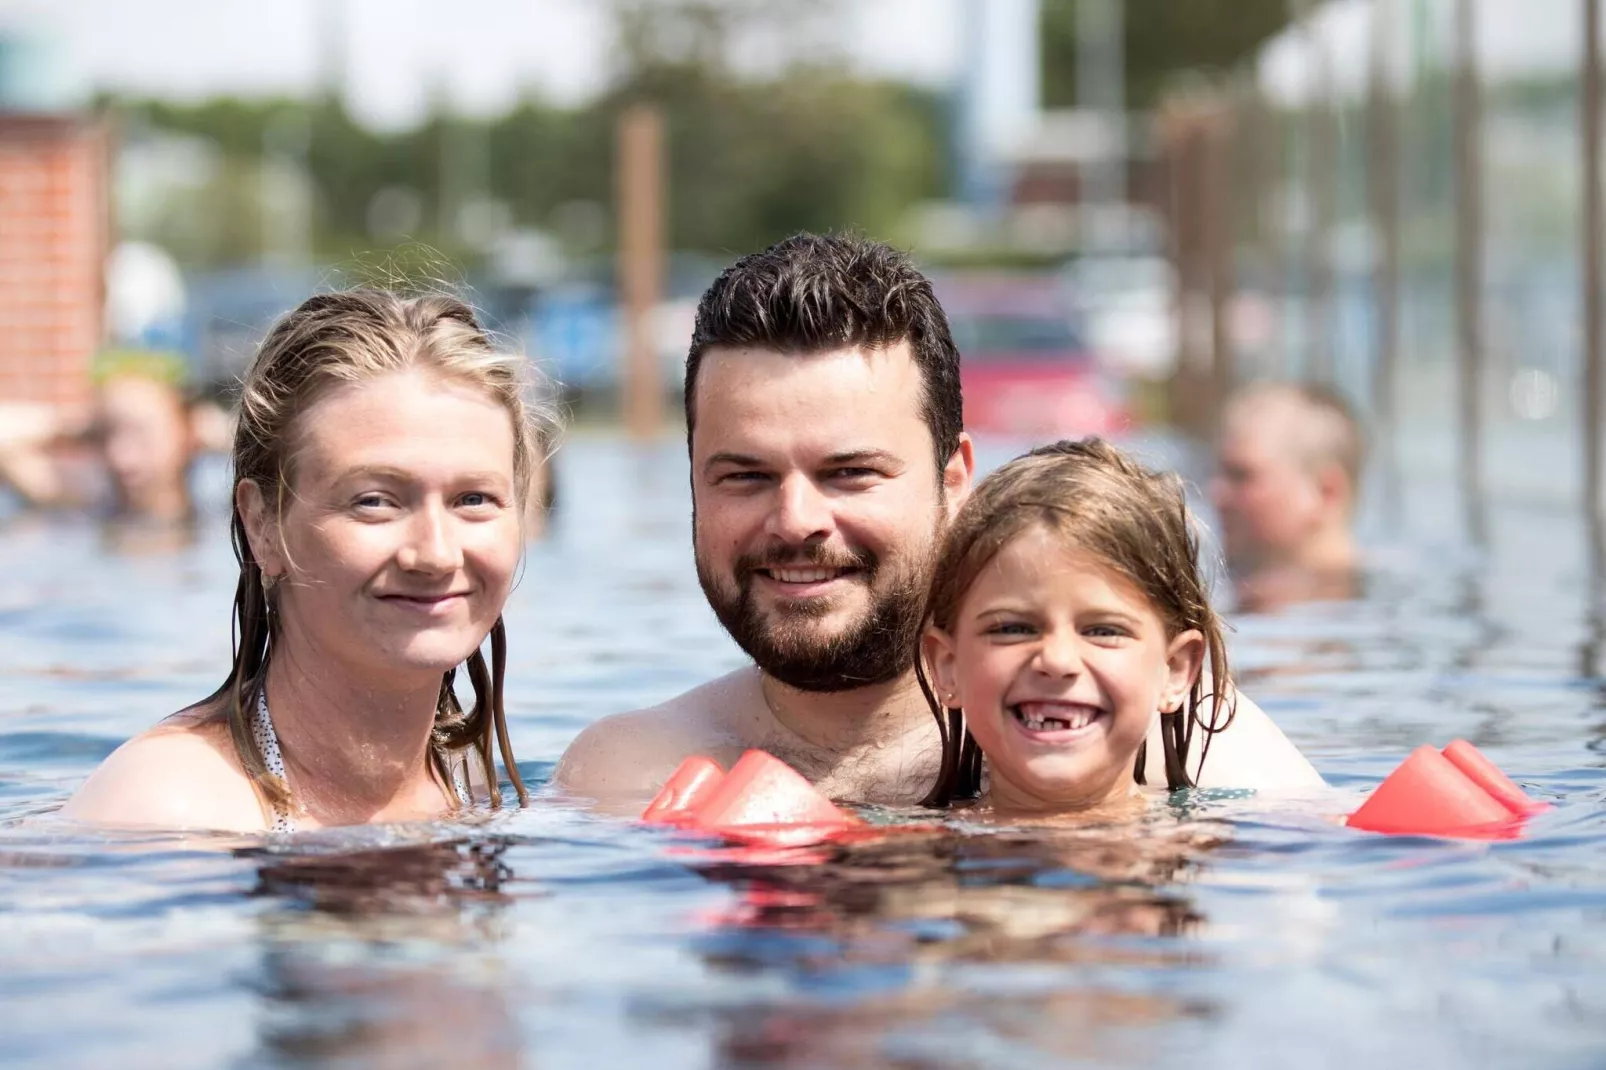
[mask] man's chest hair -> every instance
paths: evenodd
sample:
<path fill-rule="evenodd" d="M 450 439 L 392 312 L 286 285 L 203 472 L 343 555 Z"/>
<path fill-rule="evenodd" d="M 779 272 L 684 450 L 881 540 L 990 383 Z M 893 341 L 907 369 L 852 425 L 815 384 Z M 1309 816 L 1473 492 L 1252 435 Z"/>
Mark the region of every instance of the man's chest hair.
<path fill-rule="evenodd" d="M 906 735 L 896 740 L 856 748 L 846 753 L 829 751 L 804 744 L 794 738 L 786 739 L 774 732 L 762 747 L 795 769 L 831 799 L 888 805 L 915 805 L 924 797 L 935 782 L 941 759 L 941 745 L 934 739 Z"/>

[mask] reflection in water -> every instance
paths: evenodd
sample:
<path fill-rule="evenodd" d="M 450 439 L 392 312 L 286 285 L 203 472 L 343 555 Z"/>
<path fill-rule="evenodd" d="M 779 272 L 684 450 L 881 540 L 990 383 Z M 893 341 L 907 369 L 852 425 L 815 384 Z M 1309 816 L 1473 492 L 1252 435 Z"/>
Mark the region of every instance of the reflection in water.
<path fill-rule="evenodd" d="M 1233 588 L 1235 608 L 1243 613 L 1275 613 L 1299 605 L 1310 603 L 1352 602 L 1365 597 L 1365 578 L 1362 570 L 1354 568 L 1330 569 L 1315 569 L 1297 566 L 1280 566 L 1267 568 L 1235 576 Z"/>
<path fill-rule="evenodd" d="M 829 861 L 813 865 L 746 865 L 724 862 L 696 866 L 706 878 L 731 885 L 738 900 L 700 944 L 707 963 L 722 973 L 762 977 L 782 973 L 798 991 L 784 1005 L 733 1009 L 716 1024 L 721 1065 L 734 1066 L 932 1066 L 995 1065 L 1006 1053 L 1029 1060 L 1087 1058 L 1114 1061 L 1133 1049 L 1134 1028 L 1211 1012 L 1205 1004 L 1152 992 L 1136 994 L 1108 981 L 1119 971 L 1185 969 L 1208 964 L 1193 937 L 1205 922 L 1192 900 L 1174 887 L 1194 879 L 1204 854 L 1222 840 L 1218 829 L 1166 820 L 1142 825 L 1001 832 L 950 829 L 894 832 L 885 839 L 840 847 Z"/>
<path fill-rule="evenodd" d="M 259 1023 L 260 1056 L 275 1065 L 353 1060 L 362 1065 L 497 1067 L 519 1066 L 520 1032 L 507 1000 L 507 970 L 494 949 L 502 937 L 500 915 L 511 900 L 501 889 L 513 876 L 502 860 L 506 844 L 485 841 L 436 843 L 324 855 L 262 854 L 255 895 L 270 899 L 274 905 L 260 917 L 264 952 L 259 994 L 265 1009 Z"/>

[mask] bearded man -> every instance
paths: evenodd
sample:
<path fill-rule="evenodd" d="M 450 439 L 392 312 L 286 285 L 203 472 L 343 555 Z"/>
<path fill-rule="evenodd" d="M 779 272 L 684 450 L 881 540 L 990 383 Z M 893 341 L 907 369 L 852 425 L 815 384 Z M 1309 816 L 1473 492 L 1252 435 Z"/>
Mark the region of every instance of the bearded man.
<path fill-rule="evenodd" d="M 569 794 L 623 801 L 650 795 L 685 757 L 702 753 L 728 766 L 749 748 L 764 749 L 792 765 L 833 799 L 894 805 L 918 803 L 934 785 L 940 757 L 940 734 L 914 677 L 913 661 L 925 594 L 941 534 L 970 491 L 974 472 L 973 443 L 963 430 L 958 353 L 929 282 L 906 257 L 882 243 L 851 237 L 802 234 L 736 261 L 702 296 L 686 367 L 685 401 L 691 469 L 694 550 L 700 583 L 720 622 L 755 663 L 654 707 L 607 717 L 584 730 L 561 759 L 553 780 Z M 1212 741 L 1202 784 L 1259 787 L 1321 784 L 1314 770 L 1259 709 L 1240 699 L 1235 723 Z"/>

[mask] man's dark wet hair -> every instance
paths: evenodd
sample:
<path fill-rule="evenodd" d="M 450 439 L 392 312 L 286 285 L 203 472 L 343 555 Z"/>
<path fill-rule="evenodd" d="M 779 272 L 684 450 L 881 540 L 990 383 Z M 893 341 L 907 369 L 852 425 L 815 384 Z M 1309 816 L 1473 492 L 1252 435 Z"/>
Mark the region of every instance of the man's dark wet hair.
<path fill-rule="evenodd" d="M 856 236 L 800 233 L 736 261 L 718 277 L 700 299 L 685 371 L 685 412 L 689 440 L 695 424 L 695 391 L 701 360 L 714 347 L 753 347 L 803 355 L 850 346 L 886 348 L 907 340 L 922 380 L 921 414 L 931 433 L 939 473 L 957 448 L 963 422 L 958 353 L 945 315 L 928 280 L 905 255 L 883 243 Z"/>

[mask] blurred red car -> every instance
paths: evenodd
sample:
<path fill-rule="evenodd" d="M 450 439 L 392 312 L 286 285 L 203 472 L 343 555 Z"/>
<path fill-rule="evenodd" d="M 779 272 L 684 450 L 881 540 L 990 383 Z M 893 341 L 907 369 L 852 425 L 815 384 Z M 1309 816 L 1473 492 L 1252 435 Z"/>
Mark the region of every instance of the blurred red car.
<path fill-rule="evenodd" d="M 941 279 L 936 286 L 960 354 L 965 424 L 968 431 L 1027 437 L 1042 440 L 1113 434 L 1130 427 L 1130 414 L 1121 384 L 1101 369 L 1074 324 L 1057 282 L 1049 278 L 1013 275 L 989 275 Z"/>

